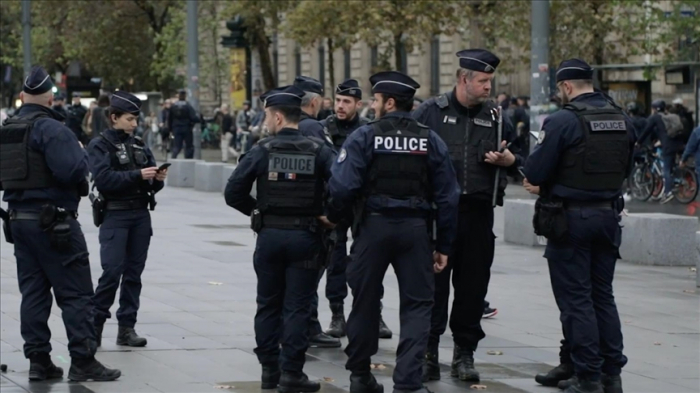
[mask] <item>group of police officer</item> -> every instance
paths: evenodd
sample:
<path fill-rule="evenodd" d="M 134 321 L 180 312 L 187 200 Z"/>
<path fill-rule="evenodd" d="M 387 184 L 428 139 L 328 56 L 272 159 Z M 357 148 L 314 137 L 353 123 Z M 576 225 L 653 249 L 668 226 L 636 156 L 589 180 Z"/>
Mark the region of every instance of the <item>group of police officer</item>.
<path fill-rule="evenodd" d="M 107 368 L 95 359 L 96 348 L 100 346 L 105 320 L 110 318 L 110 308 L 120 287 L 120 306 L 116 314 L 118 325 L 117 345 L 138 347 L 146 345 L 146 340 L 134 331 L 141 289 L 141 275 L 144 269 L 152 231 L 149 211 L 155 207 L 155 193 L 163 188 L 168 167 L 156 168 L 152 152 L 134 135 L 142 101 L 130 93 L 118 91 L 112 95 L 105 115 L 111 126 L 92 140 L 86 150 L 71 129 L 63 125 L 64 117 L 51 108 L 53 99 L 51 78 L 42 67 L 34 67 L 25 80 L 20 98 L 23 103 L 16 115 L 6 120 L 0 129 L 0 183 L 9 212 L 1 210 L 6 242 L 14 244 L 19 286 L 22 297 L 20 315 L 25 356 L 30 360 L 29 380 L 38 381 L 63 377 L 63 370 L 51 361 L 50 333 L 48 322 L 52 305 L 52 290 L 62 314 L 68 338 L 71 363 L 68 378 L 73 381 L 111 381 L 120 377 L 121 371 Z M 92 198 L 94 224 L 100 227 L 101 263 L 104 271 L 94 292 L 86 243 L 78 218 L 79 200 L 90 193 L 88 177 L 90 171 L 94 181 Z"/>

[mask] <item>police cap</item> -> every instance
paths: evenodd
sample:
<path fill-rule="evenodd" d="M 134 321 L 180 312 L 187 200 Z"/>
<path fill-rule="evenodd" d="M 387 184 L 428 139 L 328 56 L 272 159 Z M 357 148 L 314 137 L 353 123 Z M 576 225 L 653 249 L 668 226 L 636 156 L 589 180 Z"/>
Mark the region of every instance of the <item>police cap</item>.
<path fill-rule="evenodd" d="M 381 93 L 404 98 L 411 99 L 415 95 L 416 91 L 420 86 L 417 82 L 407 75 L 397 71 L 384 71 L 372 75 L 369 79 L 372 86 L 372 93 Z"/>
<path fill-rule="evenodd" d="M 310 77 L 304 76 L 297 76 L 294 81 L 293 85 L 299 89 L 305 92 L 315 93 L 321 95 L 325 94 L 324 93 L 323 85 L 316 79 Z"/>
<path fill-rule="evenodd" d="M 289 85 L 273 89 L 263 94 L 260 98 L 263 102 L 265 108 L 277 106 L 285 106 L 300 107 L 302 99 L 305 93 L 300 89 L 293 85 Z"/>
<path fill-rule="evenodd" d="M 584 61 L 580 59 L 569 59 L 561 62 L 556 73 L 556 81 L 557 83 L 568 80 L 589 80 L 593 78 L 593 69 Z"/>
<path fill-rule="evenodd" d="M 456 55 L 459 59 L 460 68 L 493 74 L 500 63 L 500 59 L 496 55 L 485 49 L 468 49 L 457 52 Z"/>
<path fill-rule="evenodd" d="M 34 66 L 30 71 L 29 75 L 25 78 L 23 86 L 23 92 L 32 95 L 40 95 L 49 91 L 54 87 L 53 83 L 50 77 L 43 67 L 39 66 Z"/>
<path fill-rule="evenodd" d="M 123 112 L 135 115 L 139 114 L 142 103 L 136 96 L 127 92 L 121 91 L 117 91 L 110 97 L 110 107 Z"/>
<path fill-rule="evenodd" d="M 358 81 L 354 79 L 348 79 L 337 85 L 335 92 L 336 95 L 348 96 L 353 97 L 358 99 L 362 99 L 362 90 L 360 89 Z"/>

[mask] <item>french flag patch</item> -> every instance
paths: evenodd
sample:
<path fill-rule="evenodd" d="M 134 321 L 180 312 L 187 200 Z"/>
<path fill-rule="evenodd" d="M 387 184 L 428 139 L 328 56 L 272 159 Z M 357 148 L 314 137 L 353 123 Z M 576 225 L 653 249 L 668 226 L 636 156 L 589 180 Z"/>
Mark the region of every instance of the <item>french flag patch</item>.
<path fill-rule="evenodd" d="M 296 173 L 286 173 L 285 176 L 286 179 L 291 180 L 295 180 L 296 178 Z"/>

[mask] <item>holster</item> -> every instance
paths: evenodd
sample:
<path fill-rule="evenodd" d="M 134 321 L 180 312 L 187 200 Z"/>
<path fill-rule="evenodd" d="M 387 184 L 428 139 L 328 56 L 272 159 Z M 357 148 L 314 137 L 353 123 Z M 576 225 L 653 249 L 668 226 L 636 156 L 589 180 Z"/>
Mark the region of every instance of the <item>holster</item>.
<path fill-rule="evenodd" d="M 0 218 L 2 221 L 4 236 L 6 241 L 10 244 L 14 244 L 14 240 L 12 235 L 10 221 L 10 217 L 8 212 L 1 208 L 0 209 Z"/>
<path fill-rule="evenodd" d="M 105 202 L 101 195 L 96 197 L 92 192 L 89 196 L 89 198 L 92 204 L 92 208 L 93 222 L 96 227 L 98 227 L 103 223 L 104 219 L 105 206 Z"/>
<path fill-rule="evenodd" d="M 251 228 L 255 233 L 259 233 L 259 232 L 262 228 L 263 223 L 262 222 L 262 215 L 258 209 L 254 209 L 250 217 L 251 219 Z"/>
<path fill-rule="evenodd" d="M 154 211 L 157 204 L 156 200 L 155 199 L 155 193 L 151 192 L 149 194 L 149 203 L 148 201 L 150 211 Z"/>
<path fill-rule="evenodd" d="M 564 203 L 562 199 L 540 196 L 536 202 L 535 207 L 535 214 L 533 218 L 533 226 L 536 234 L 545 237 L 550 240 L 557 241 L 565 240 L 568 233 L 568 225 Z"/>
<path fill-rule="evenodd" d="M 67 221 L 69 216 L 65 210 L 50 204 L 47 204 L 42 207 L 39 219 L 39 224 L 41 229 L 48 232 L 50 236 L 50 245 L 52 249 L 61 252 L 66 252 L 70 250 L 71 246 L 71 233 L 72 231 L 70 225 Z"/>
<path fill-rule="evenodd" d="M 321 267 L 326 267 L 330 265 L 331 260 L 333 251 L 338 241 L 338 232 L 334 229 L 325 229 L 322 235 L 322 255 L 318 258 L 322 263 Z"/>

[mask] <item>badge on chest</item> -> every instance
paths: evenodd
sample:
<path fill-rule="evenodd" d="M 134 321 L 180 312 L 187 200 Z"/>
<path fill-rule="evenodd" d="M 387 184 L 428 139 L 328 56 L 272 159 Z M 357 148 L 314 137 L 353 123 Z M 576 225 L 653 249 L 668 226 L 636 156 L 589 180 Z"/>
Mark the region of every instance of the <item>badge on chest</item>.
<path fill-rule="evenodd" d="M 428 139 L 424 138 L 398 135 L 399 136 L 374 136 L 374 152 L 382 154 L 428 154 Z"/>

